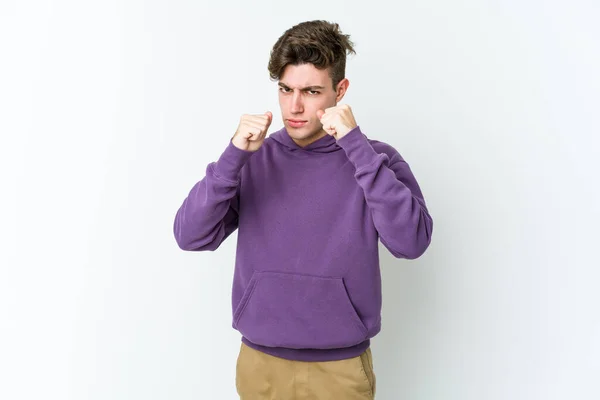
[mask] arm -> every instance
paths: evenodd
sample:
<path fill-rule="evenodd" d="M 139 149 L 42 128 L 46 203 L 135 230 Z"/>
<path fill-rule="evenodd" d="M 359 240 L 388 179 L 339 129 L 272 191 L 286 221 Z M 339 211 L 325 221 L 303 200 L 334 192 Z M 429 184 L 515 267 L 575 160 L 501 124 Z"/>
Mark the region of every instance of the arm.
<path fill-rule="evenodd" d="M 216 250 L 220 245 L 238 226 L 239 192 L 239 173 L 242 167 L 251 156 L 252 152 L 239 149 L 230 142 L 218 161 L 208 164 L 205 177 L 194 185 L 176 214 L 173 229 L 175 238 L 180 249 L 192 251 Z"/>
<path fill-rule="evenodd" d="M 408 165 L 396 150 L 391 159 L 386 153 L 377 154 L 358 126 L 337 141 L 356 168 L 355 177 L 358 183 L 363 189 L 367 204 L 371 211 L 374 224 L 382 242 L 389 251 L 397 258 L 415 259 L 421 256 L 428 247 L 431 241 L 433 222 L 418 184 Z"/>

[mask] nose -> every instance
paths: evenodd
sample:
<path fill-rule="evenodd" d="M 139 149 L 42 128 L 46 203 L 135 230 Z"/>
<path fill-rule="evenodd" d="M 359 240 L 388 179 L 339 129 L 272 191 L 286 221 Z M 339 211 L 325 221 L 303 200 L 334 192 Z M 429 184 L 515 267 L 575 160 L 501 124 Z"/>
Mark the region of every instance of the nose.
<path fill-rule="evenodd" d="M 295 92 L 292 96 L 291 112 L 295 114 L 298 114 L 303 112 L 303 105 L 302 96 L 300 92 Z"/>

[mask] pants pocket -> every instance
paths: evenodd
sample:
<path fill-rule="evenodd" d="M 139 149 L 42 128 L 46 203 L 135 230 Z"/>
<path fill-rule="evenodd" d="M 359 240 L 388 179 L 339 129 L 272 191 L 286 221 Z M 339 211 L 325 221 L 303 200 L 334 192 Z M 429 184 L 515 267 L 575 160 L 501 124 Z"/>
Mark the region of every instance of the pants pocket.
<path fill-rule="evenodd" d="M 364 341 L 367 336 L 367 330 L 356 311 L 348 295 L 347 290 L 342 278 L 333 278 L 274 272 L 255 272 L 234 314 L 233 326 L 241 332 L 250 341 L 264 346 L 294 348 L 318 348 L 322 349 L 348 347 Z"/>
<path fill-rule="evenodd" d="M 368 381 L 371 388 L 372 395 L 374 396 L 376 391 L 376 379 L 373 367 L 372 357 L 372 353 L 370 348 L 369 348 L 359 356 L 365 377 Z"/>
<path fill-rule="evenodd" d="M 243 360 L 243 359 L 244 343 L 241 343 L 240 349 L 238 355 L 236 363 L 236 369 L 235 382 L 237 391 L 241 396 L 241 387 L 240 389 L 241 381 L 242 366 L 241 364 Z"/>
<path fill-rule="evenodd" d="M 239 396 L 240 400 L 277 399 L 290 399 L 294 397 L 294 375 L 295 369 L 290 361 L 268 355 L 252 348 L 242 343 L 236 368 L 236 389 Z"/>

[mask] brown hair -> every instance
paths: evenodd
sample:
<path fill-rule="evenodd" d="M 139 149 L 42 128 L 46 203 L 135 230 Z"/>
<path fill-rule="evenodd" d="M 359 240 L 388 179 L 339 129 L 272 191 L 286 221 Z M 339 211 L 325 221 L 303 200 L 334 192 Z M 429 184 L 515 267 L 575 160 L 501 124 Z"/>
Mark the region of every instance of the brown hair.
<path fill-rule="evenodd" d="M 345 78 L 346 53 L 356 54 L 349 35 L 342 34 L 338 24 L 320 20 L 301 22 L 290 28 L 280 37 L 272 48 L 268 68 L 271 80 L 279 80 L 288 64 L 297 65 L 308 63 L 312 64 L 318 69 L 324 69 L 329 68 L 329 75 L 332 79 L 334 91 L 339 82 Z"/>

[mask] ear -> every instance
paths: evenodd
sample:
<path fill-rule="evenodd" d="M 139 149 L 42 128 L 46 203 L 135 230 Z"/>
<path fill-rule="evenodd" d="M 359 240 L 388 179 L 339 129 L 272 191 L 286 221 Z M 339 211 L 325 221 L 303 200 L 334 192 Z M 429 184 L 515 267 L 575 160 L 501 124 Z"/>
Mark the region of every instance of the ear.
<path fill-rule="evenodd" d="M 350 83 L 348 79 L 344 78 L 338 83 L 336 91 L 336 103 L 339 103 L 344 96 L 348 88 Z"/>

